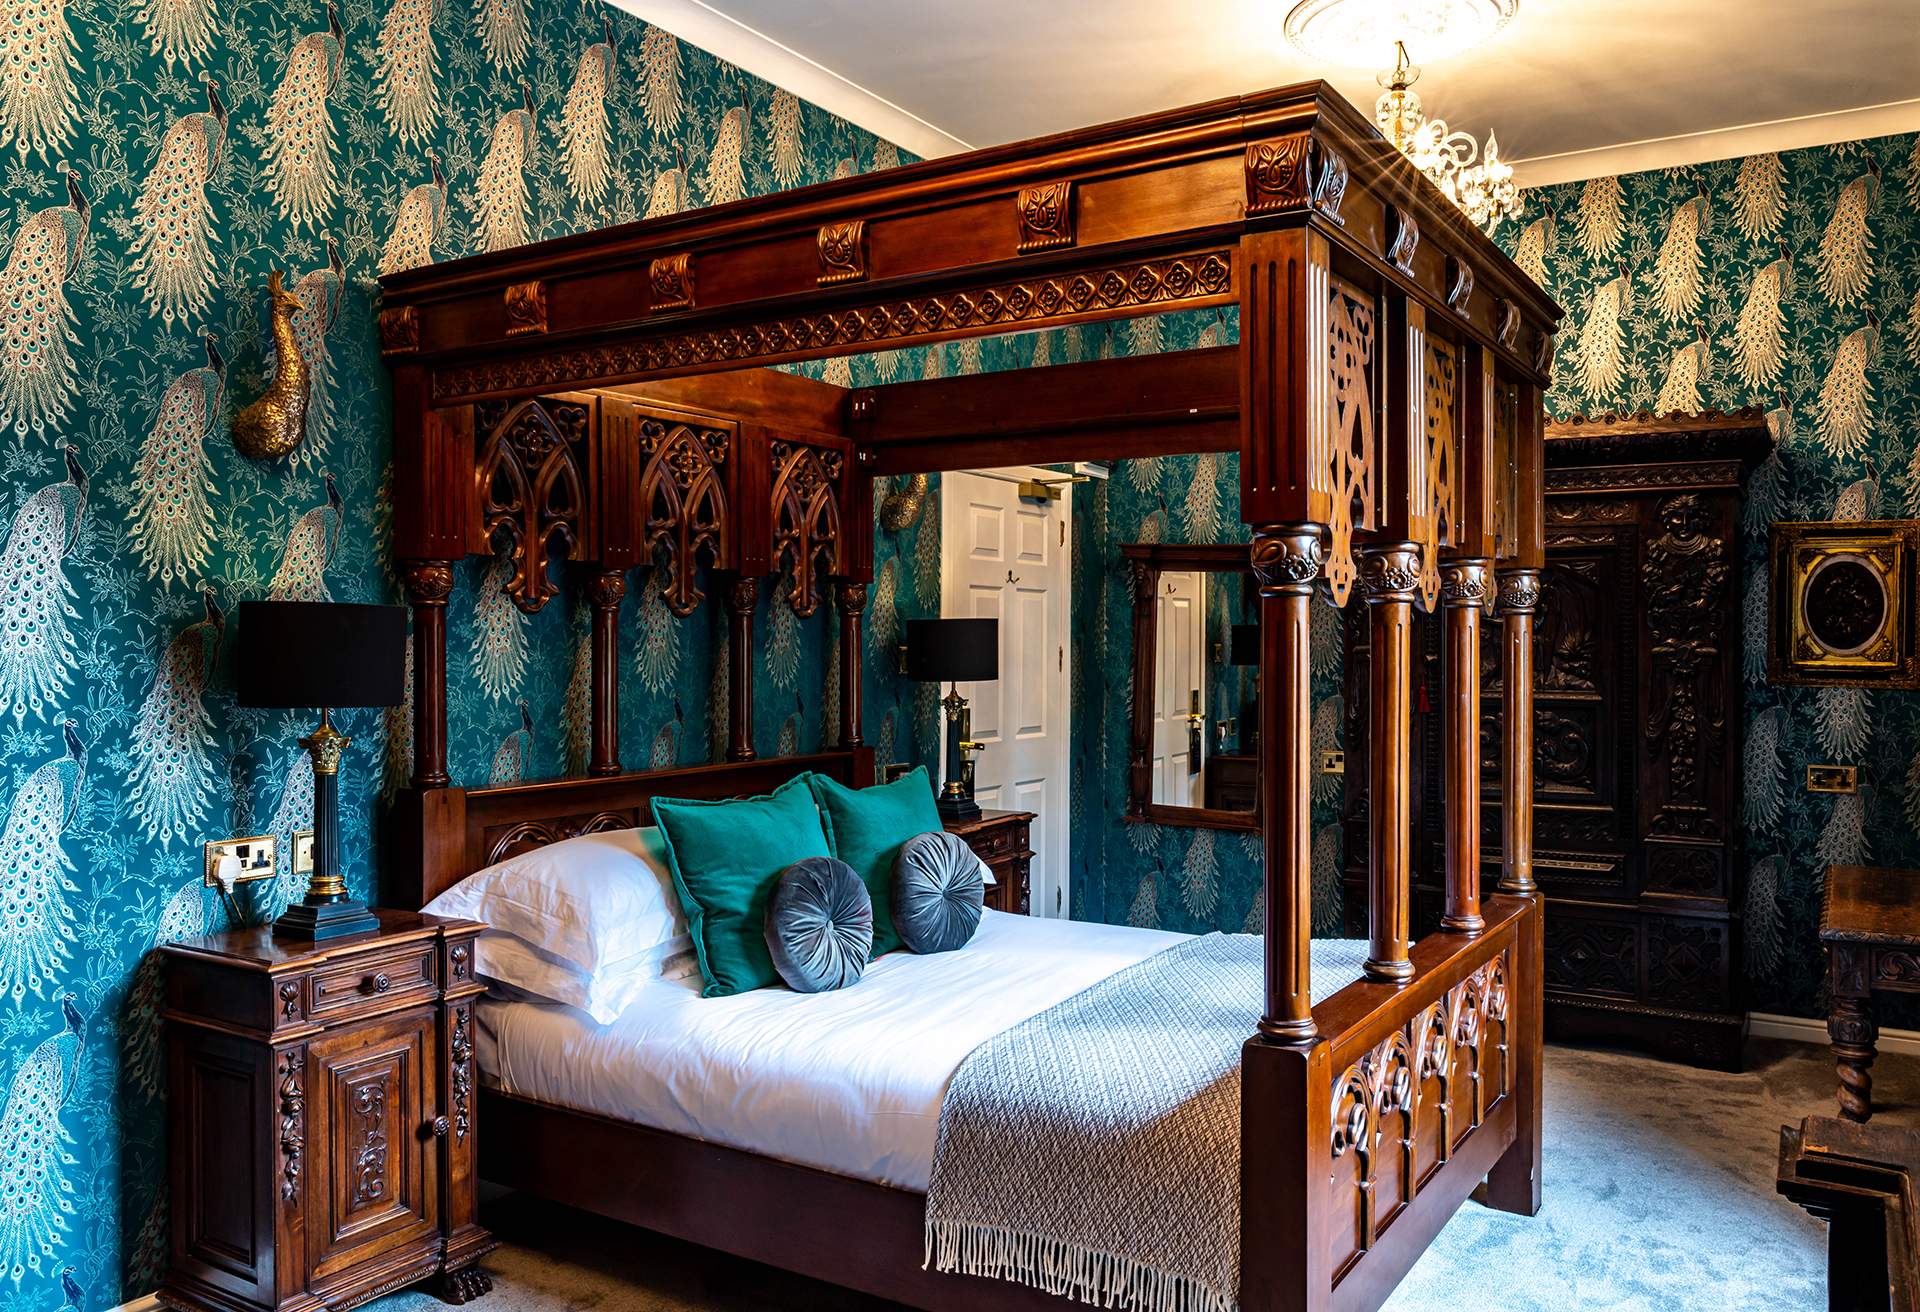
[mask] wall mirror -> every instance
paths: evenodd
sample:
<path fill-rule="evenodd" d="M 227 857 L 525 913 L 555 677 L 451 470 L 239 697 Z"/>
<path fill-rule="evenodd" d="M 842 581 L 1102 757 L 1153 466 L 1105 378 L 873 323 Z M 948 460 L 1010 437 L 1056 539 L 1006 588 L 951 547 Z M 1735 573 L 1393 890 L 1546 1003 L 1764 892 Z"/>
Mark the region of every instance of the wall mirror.
<path fill-rule="evenodd" d="M 1130 753 L 1130 819 L 1177 825 L 1251 830 L 1257 828 L 1259 612 L 1247 544 L 1156 544 L 1123 544 L 1134 588 L 1133 687 Z"/>

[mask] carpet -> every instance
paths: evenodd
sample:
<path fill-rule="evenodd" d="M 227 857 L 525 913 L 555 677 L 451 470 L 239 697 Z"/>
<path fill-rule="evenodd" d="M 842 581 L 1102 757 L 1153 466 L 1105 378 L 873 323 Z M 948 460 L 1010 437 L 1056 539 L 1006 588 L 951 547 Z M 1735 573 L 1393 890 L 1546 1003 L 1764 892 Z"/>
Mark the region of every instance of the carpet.
<path fill-rule="evenodd" d="M 1779 1126 L 1833 1111 L 1833 1067 L 1824 1047 L 1755 1041 L 1744 1074 L 1705 1072 L 1606 1049 L 1549 1047 L 1547 1059 L 1543 1203 L 1539 1216 L 1523 1219 L 1465 1203 L 1387 1303 L 1385 1312 L 1665 1312 L 1669 1309 L 1799 1312 L 1824 1306 L 1825 1228 L 1775 1194 L 1773 1185 Z M 483 1216 L 503 1245 L 486 1263 L 497 1285 L 473 1312 L 882 1312 L 894 1305 L 517 1195 L 491 1201 Z M 1920 1059 L 1883 1056 L 1875 1069 L 1876 1119 L 1920 1127 Z M 423 1312 L 443 1306 L 426 1294 L 408 1291 L 369 1305 L 376 1312 Z"/>

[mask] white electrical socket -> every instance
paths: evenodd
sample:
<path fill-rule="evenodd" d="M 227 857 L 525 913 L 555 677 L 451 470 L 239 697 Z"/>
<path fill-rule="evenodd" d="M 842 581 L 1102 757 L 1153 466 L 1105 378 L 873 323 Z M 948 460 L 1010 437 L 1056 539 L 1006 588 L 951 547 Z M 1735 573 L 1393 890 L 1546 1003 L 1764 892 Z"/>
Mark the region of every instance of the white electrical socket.
<path fill-rule="evenodd" d="M 295 831 L 293 836 L 292 874 L 311 874 L 314 867 L 314 831 L 309 829 Z"/>

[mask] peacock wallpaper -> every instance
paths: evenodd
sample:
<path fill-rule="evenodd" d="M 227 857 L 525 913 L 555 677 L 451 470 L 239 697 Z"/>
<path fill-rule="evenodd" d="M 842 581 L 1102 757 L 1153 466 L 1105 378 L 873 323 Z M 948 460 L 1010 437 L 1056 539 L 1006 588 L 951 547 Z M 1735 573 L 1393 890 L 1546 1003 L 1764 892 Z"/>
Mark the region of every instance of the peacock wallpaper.
<path fill-rule="evenodd" d="M 96 1312 L 154 1288 L 166 1238 L 155 944 L 225 926 L 199 879 L 206 838 L 303 828 L 313 804 L 301 716 L 234 706 L 228 618 L 246 598 L 397 600 L 387 541 L 390 416 L 373 327 L 379 273 L 897 164 L 896 147 L 610 7 L 525 0 L 21 1 L 0 39 L 0 148 L 9 207 L 0 280 L 0 1232 L 0 1306 L 19 1312 Z M 1755 563 L 1769 517 L 1914 513 L 1920 500 L 1920 138 L 1894 138 L 1543 190 L 1500 235 L 1568 308 L 1554 411 L 1763 403 L 1774 412 L 1782 454 L 1756 478 L 1748 557 Z M 1770 691 L 1749 671 L 1750 970 L 1756 1007 L 1807 1012 L 1816 1007 L 1815 870 L 1830 859 L 1920 862 L 1920 735 L 1913 699 Z M 1125 691 L 1096 678 L 1129 603 L 1099 571 L 1111 545 L 1172 529 L 1239 537 L 1233 459 L 1197 457 L 1120 471 L 1077 528 L 1076 588 L 1102 605 L 1076 609 L 1076 914 L 1186 928 L 1240 928 L 1254 911 L 1249 845 L 1190 830 L 1125 831 L 1093 813 L 1124 787 Z M 484 784 L 577 771 L 585 750 L 585 614 L 560 601 L 529 618 L 504 600 L 495 563 L 474 559 L 459 573 L 449 618 L 451 764 L 457 783 Z M 726 664 L 716 607 L 674 621 L 640 571 L 625 604 L 622 739 L 630 767 L 710 759 Z M 938 497 L 901 529 L 878 528 L 867 656 L 868 735 L 884 761 L 930 760 L 938 744 L 932 690 L 896 680 L 887 656 L 902 618 L 934 612 L 940 595 Z M 1231 341 L 1233 317 L 1207 314 L 893 353 L 802 368 L 845 385 Z M 762 751 L 808 750 L 833 733 L 831 616 L 798 621 L 763 588 L 756 739 Z M 265 281 L 277 267 L 301 307 L 292 326 L 313 376 L 307 441 L 288 460 L 255 465 L 232 450 L 232 418 L 272 380 Z M 407 710 L 344 712 L 343 824 L 354 891 L 378 897 L 374 821 L 410 762 Z M 1792 785 L 1807 760 L 1861 759 L 1869 786 L 1852 799 L 1811 799 Z M 299 888 L 290 878 L 245 893 L 248 918 L 272 916 Z M 1337 670 L 1315 660 L 1330 733 L 1338 730 Z"/>

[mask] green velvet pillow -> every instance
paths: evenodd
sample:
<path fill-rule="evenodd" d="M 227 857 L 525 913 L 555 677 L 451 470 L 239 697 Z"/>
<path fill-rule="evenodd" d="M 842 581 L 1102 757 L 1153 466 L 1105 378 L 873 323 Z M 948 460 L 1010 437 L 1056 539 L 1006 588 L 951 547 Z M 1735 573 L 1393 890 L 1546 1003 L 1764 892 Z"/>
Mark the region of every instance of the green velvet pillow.
<path fill-rule="evenodd" d="M 780 980 L 764 938 L 767 907 L 785 869 L 806 858 L 833 855 L 805 776 L 788 781 L 766 796 L 723 800 L 652 799 L 652 813 L 665 847 L 668 867 L 687 918 L 707 997 L 727 996 L 772 985 Z"/>
<path fill-rule="evenodd" d="M 855 790 L 817 773 L 809 778 L 834 856 L 851 866 L 868 889 L 874 908 L 874 956 L 878 956 L 903 945 L 893 921 L 891 889 L 896 859 L 903 843 L 919 834 L 943 829 L 926 768 L 918 767 L 891 783 Z"/>

